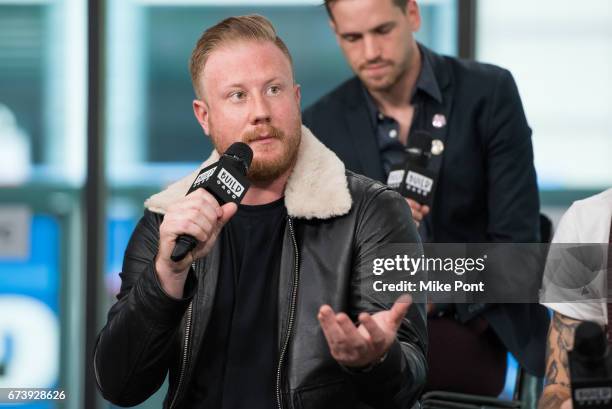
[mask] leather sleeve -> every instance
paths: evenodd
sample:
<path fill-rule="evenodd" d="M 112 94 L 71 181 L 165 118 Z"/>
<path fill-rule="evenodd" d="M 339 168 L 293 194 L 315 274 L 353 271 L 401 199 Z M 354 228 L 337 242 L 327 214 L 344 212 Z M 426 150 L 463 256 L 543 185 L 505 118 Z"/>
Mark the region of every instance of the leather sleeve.
<path fill-rule="evenodd" d="M 159 283 L 154 265 L 159 243 L 159 227 L 163 217 L 147 210 L 137 225 L 131 237 L 125 254 L 121 276 L 122 284 L 115 304 L 111 307 L 106 324 L 99 334 L 94 353 L 94 369 L 98 385 L 104 398 L 117 405 L 124 406 L 132 406 L 142 402 L 152 395 L 162 384 L 167 374 L 176 342 L 176 337 L 184 314 L 193 296 L 196 287 L 194 271 L 190 270 L 185 289 L 185 298 L 175 299 L 166 294 Z"/>
<path fill-rule="evenodd" d="M 350 372 L 363 400 L 375 407 L 394 408 L 411 408 L 416 401 L 425 383 L 427 374 L 427 334 L 425 304 L 415 302 L 410 308 L 398 331 L 396 343 L 391 347 L 385 360 L 366 373 Z M 365 259 L 371 260 L 373 253 L 384 252 L 385 246 L 409 243 L 410 257 L 421 257 L 423 251 L 410 209 L 404 198 L 395 192 L 376 184 L 369 188 L 374 191 L 368 202 L 360 206 L 356 236 L 356 263 L 362 265 Z M 369 282 L 373 270 L 367 267 L 357 269 L 352 284 L 352 313 L 355 318 L 362 311 L 373 313 L 391 308 L 392 304 L 400 294 L 389 294 L 379 297 L 364 288 L 364 283 Z"/>

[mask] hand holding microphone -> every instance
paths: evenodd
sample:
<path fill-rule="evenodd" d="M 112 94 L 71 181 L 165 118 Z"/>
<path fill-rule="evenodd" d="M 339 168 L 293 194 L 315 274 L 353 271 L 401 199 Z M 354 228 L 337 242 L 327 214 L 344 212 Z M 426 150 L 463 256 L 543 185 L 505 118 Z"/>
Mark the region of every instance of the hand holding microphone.
<path fill-rule="evenodd" d="M 420 223 L 423 219 L 430 211 L 430 207 L 426 205 L 422 205 L 414 200 L 413 199 L 405 198 L 410 207 L 412 212 L 412 216 L 415 223 L 418 227 Z"/>
<path fill-rule="evenodd" d="M 387 184 L 393 189 L 405 197 L 411 209 L 417 227 L 424 217 L 428 214 L 433 203 L 433 198 L 437 181 L 437 174 L 427 168 L 431 154 L 432 141 L 432 137 L 427 131 L 417 131 L 410 136 L 408 145 L 405 151 L 405 162 L 392 167 L 388 177 Z"/>
<path fill-rule="evenodd" d="M 222 228 L 237 211 L 237 206 L 243 198 L 250 185 L 246 176 L 253 154 L 251 148 L 243 143 L 233 143 L 222 156 L 219 161 L 205 168 L 199 173 L 185 197 L 168 208 L 160 228 L 160 241 L 158 254 L 155 261 L 156 270 L 163 288 L 168 294 L 176 298 L 182 298 L 184 285 L 190 265 L 194 260 L 206 256 L 212 248 Z"/>

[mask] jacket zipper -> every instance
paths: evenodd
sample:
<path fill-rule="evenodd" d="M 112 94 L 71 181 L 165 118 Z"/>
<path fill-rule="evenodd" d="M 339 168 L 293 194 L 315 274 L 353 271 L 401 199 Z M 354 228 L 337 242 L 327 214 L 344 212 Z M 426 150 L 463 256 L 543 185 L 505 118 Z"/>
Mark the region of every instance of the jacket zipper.
<path fill-rule="evenodd" d="M 191 321 L 193 306 L 193 300 L 189 305 L 187 311 L 183 351 L 179 380 L 175 394 L 169 407 L 171 409 L 173 408 L 180 393 L 180 390 L 183 383 L 188 359 L 188 350 L 190 333 L 191 325 Z M 193 262 L 192 266 L 195 272 L 196 270 L 196 264 L 197 263 Z"/>
<path fill-rule="evenodd" d="M 294 274 L 290 308 L 289 313 L 287 331 L 281 351 L 278 364 L 276 378 L 276 396 L 278 409 L 283 409 L 281 389 L 282 373 L 282 368 L 288 348 L 295 318 L 295 313 L 297 301 L 297 294 L 299 278 L 299 259 L 297 243 L 293 226 L 293 222 L 291 217 L 288 217 L 288 223 L 295 255 L 294 260 Z"/>
<path fill-rule="evenodd" d="M 282 367 L 289 344 L 294 323 L 297 298 L 297 293 L 299 278 L 299 259 L 297 243 L 295 236 L 292 219 L 289 216 L 288 220 L 291 237 L 295 255 L 294 260 L 294 276 L 287 331 L 279 359 L 276 378 L 276 393 L 278 409 L 283 409 L 282 401 L 281 388 Z M 183 353 L 178 385 L 176 391 L 169 408 L 172 409 L 176 403 L 178 397 L 184 380 L 188 358 L 188 351 L 193 303 L 190 303 L 187 312 Z M 195 272 L 196 266 L 194 261 L 193 266 Z"/>

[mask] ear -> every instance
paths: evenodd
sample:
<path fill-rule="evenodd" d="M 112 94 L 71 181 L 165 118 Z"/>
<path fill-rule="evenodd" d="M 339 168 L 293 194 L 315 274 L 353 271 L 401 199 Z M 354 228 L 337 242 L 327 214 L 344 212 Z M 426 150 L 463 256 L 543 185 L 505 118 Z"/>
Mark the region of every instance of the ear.
<path fill-rule="evenodd" d="M 406 15 L 412 32 L 416 32 L 419 31 L 421 24 L 421 20 L 420 11 L 416 0 L 408 0 Z"/>
<path fill-rule="evenodd" d="M 203 100 L 199 100 L 195 99 L 192 103 L 194 114 L 196 118 L 200 124 L 206 134 L 209 135 L 209 110 L 206 104 Z"/>
<path fill-rule="evenodd" d="M 299 84 L 295 84 L 294 87 L 295 97 L 299 108 L 301 109 L 301 87 Z"/>

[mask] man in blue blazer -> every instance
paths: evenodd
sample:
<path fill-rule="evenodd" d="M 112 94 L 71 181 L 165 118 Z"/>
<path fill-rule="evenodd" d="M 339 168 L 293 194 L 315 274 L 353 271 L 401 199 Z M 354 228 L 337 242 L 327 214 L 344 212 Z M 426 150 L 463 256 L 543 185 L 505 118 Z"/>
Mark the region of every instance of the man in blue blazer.
<path fill-rule="evenodd" d="M 427 131 L 433 136 L 433 141 L 428 168 L 439 175 L 432 209 L 408 199 L 424 242 L 451 243 L 518 242 L 539 242 L 539 202 L 530 131 L 517 88 L 510 72 L 499 67 L 438 55 L 415 41 L 414 34 L 420 27 L 419 8 L 414 0 L 325 0 L 331 26 L 347 60 L 356 75 L 323 97 L 303 113 L 303 122 L 343 160 L 348 169 L 386 183 L 390 167 L 404 160 L 404 151 L 414 131 Z M 540 376 L 544 374 L 544 357 L 548 315 L 538 304 L 457 304 L 430 306 L 430 388 L 494 395 L 500 392 L 504 382 L 506 350 L 510 350 L 527 371 Z"/>

